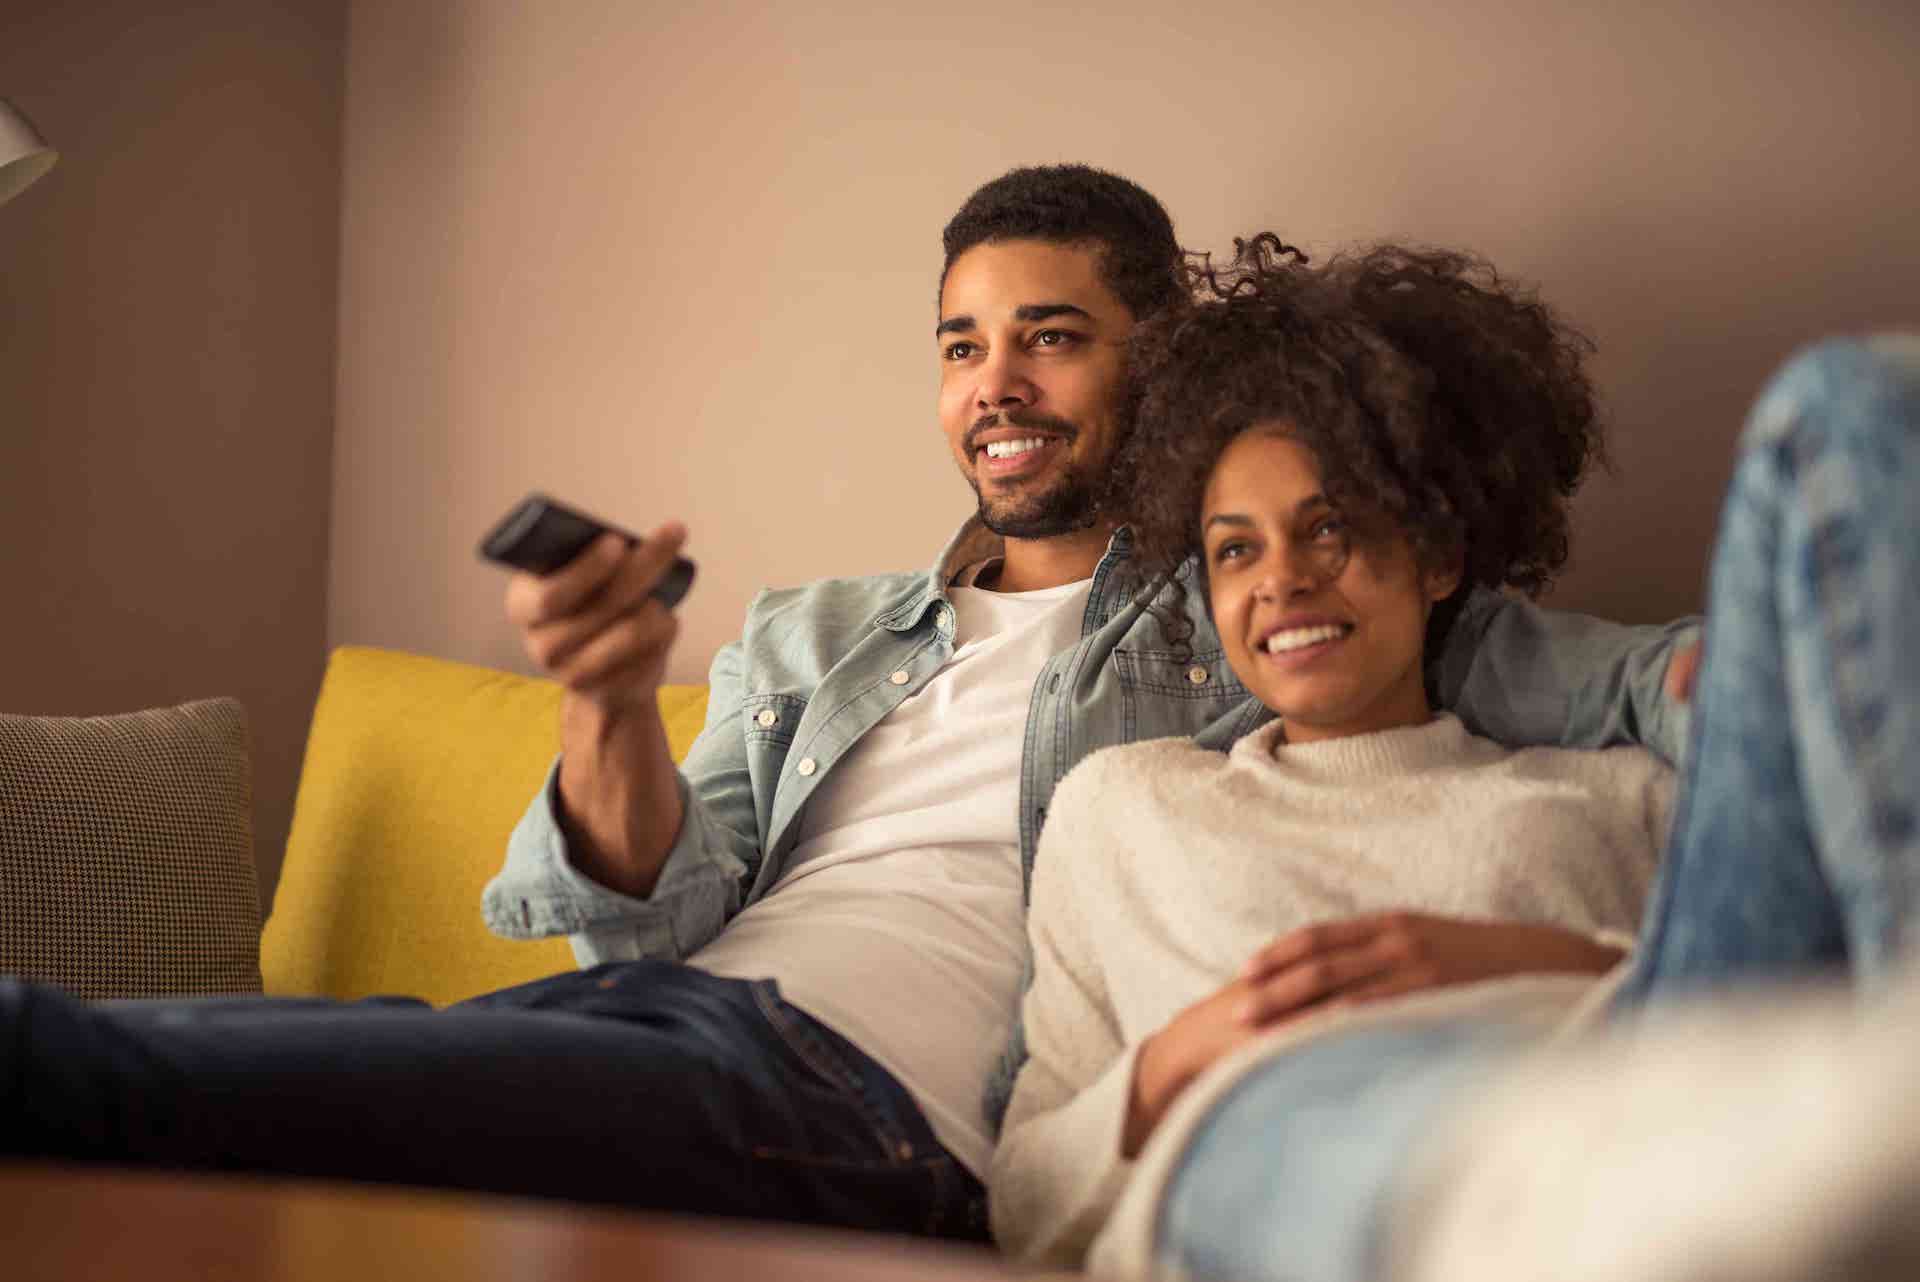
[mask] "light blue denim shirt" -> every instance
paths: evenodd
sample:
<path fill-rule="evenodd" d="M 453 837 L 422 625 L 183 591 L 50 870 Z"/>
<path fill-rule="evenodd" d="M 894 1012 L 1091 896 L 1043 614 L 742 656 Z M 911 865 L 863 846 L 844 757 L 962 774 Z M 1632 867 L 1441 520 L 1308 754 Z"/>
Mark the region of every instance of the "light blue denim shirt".
<path fill-rule="evenodd" d="M 742 638 L 720 650 L 712 665 L 707 723 L 680 768 L 684 823 L 651 896 L 639 900 L 605 888 L 574 870 L 555 813 L 558 761 L 510 838 L 505 866 L 484 891 L 484 917 L 494 932 L 514 939 L 568 934 L 581 965 L 635 958 L 685 959 L 778 882 L 795 847 L 805 805 L 860 737 L 934 676 L 954 652 L 954 613 L 947 587 L 962 567 L 1001 552 L 1001 542 L 973 518 L 964 525 L 931 571 L 839 579 L 761 593 L 749 608 Z M 1034 685 L 1023 748 L 1017 837 L 1028 878 L 1052 789 L 1079 760 L 1102 747 L 1148 738 L 1186 735 L 1222 751 L 1272 715 L 1237 682 L 1197 591 L 1144 584 L 1129 566 L 1130 535 L 1116 532 L 1094 573 L 1078 644 L 1049 659 Z M 1591 746 L 1637 741 L 1676 761 L 1684 740 L 1684 710 L 1671 706 L 1660 691 L 1669 655 L 1695 624 L 1631 628 L 1478 590 L 1464 608 L 1431 672 L 1440 701 L 1478 733 L 1511 744 Z"/>

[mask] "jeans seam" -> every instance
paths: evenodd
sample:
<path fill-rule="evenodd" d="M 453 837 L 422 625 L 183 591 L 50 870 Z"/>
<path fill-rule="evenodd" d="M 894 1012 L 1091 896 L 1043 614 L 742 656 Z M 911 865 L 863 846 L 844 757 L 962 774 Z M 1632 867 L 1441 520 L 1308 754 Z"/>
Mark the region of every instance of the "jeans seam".
<path fill-rule="evenodd" d="M 864 1076 L 841 1060 L 812 1030 L 793 1018 L 783 1000 L 772 995 L 767 984 L 755 983 L 750 987 L 756 1004 L 781 1042 L 826 1083 L 852 1096 L 859 1104 L 861 1113 L 890 1166 L 912 1165 L 920 1156 L 917 1148 L 877 1104 Z"/>
<path fill-rule="evenodd" d="M 930 1237 L 939 1236 L 944 1225 L 945 1213 L 950 1196 L 951 1170 L 952 1160 L 949 1156 L 945 1162 L 936 1162 L 928 1168 L 933 1188 L 923 1231 L 924 1235 Z"/>

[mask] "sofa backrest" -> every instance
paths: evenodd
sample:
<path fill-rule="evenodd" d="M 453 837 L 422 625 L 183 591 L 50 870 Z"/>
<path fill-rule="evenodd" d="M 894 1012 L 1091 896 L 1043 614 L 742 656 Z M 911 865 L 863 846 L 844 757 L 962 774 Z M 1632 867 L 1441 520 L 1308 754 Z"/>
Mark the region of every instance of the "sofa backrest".
<path fill-rule="evenodd" d="M 441 1004 L 574 967 L 565 939 L 515 943 L 492 936 L 481 922 L 480 891 L 501 865 L 508 836 L 545 777 L 557 749 L 561 689 L 556 683 L 459 662 L 351 645 L 332 652 L 313 716 L 282 873 L 261 943 L 261 969 L 267 993 L 352 998 L 376 994 L 407 994 Z M 676 759 L 682 758 L 704 723 L 707 695 L 704 685 L 663 687 L 660 703 Z"/>

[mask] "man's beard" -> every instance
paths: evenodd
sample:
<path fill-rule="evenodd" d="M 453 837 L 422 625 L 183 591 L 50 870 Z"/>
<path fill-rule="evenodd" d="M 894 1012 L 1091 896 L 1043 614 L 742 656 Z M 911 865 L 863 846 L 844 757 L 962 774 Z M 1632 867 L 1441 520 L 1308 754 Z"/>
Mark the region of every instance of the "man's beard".
<path fill-rule="evenodd" d="M 1068 463 L 1055 481 L 1042 491 L 1004 495 L 991 500 L 981 495 L 977 478 L 969 476 L 976 493 L 980 518 L 989 530 L 1003 537 L 1023 539 L 1049 538 L 1082 530 L 1095 525 L 1099 505 L 1095 488 L 1072 463 Z"/>
<path fill-rule="evenodd" d="M 976 495 L 980 519 L 990 531 L 1003 537 L 1023 539 L 1049 538 L 1086 529 L 1095 525 L 1101 501 L 1098 486 L 1070 459 L 1066 460 L 1058 477 L 1045 489 L 1005 495 L 990 501 L 983 495 L 976 472 L 967 469 L 965 476 Z M 1000 424 L 1045 430 L 1070 446 L 1080 433 L 1070 421 L 1051 415 L 1018 411 L 985 417 L 973 427 L 975 433 Z"/>

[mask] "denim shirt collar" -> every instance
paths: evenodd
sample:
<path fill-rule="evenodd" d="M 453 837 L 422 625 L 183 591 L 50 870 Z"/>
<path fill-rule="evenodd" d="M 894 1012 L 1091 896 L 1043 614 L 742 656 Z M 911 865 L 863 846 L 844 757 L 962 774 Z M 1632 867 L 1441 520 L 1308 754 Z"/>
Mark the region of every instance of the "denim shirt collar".
<path fill-rule="evenodd" d="M 917 627 L 929 609 L 948 601 L 948 586 L 965 567 L 981 560 L 1004 555 L 1005 539 L 989 530 L 976 513 L 965 520 L 913 594 L 876 618 L 875 625 L 894 632 L 904 632 Z M 1115 576 L 1111 571 L 1130 556 L 1132 536 L 1128 527 L 1116 529 L 1093 575 L 1098 597 L 1102 585 L 1127 576 Z M 1090 602 L 1090 612 L 1105 616 L 1111 609 L 1093 610 Z"/>

